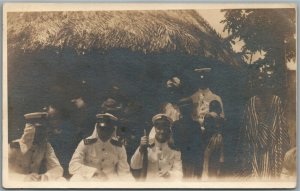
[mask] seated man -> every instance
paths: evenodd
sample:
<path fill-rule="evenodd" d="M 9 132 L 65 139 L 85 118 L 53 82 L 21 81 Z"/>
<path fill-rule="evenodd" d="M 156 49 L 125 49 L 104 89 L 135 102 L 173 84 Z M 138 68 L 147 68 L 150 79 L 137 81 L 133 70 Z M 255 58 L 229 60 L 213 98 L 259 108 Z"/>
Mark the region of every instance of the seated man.
<path fill-rule="evenodd" d="M 57 158 L 51 145 L 47 141 L 47 129 L 46 125 L 47 121 L 47 112 L 37 112 L 24 115 L 26 122 L 24 132 L 21 138 L 17 140 L 12 141 L 10 145 L 8 158 L 9 162 L 9 173 L 10 177 L 14 180 L 23 181 L 52 181 L 62 179 L 63 170 Z M 44 168 L 45 173 L 42 172 Z"/>
<path fill-rule="evenodd" d="M 159 114 L 153 117 L 152 121 L 155 128 L 155 136 L 154 140 L 150 140 L 150 144 L 148 144 L 148 137 L 144 135 L 141 139 L 140 145 L 132 157 L 131 162 L 131 168 L 134 169 L 141 169 L 141 170 L 148 180 L 175 181 L 181 180 L 183 175 L 182 170 L 182 165 L 181 156 L 180 152 L 173 149 L 172 144 L 171 132 L 172 120 L 164 114 Z"/>
<path fill-rule="evenodd" d="M 114 116 L 108 113 L 103 114 L 96 114 L 97 122 L 93 134 L 89 137 L 81 141 L 78 146 L 74 153 L 69 165 L 69 171 L 72 176 L 71 181 L 107 181 L 111 180 L 115 181 L 124 180 L 133 180 L 127 161 L 126 151 L 123 145 L 118 141 L 114 139 L 115 133 L 117 126 L 118 119 Z"/>

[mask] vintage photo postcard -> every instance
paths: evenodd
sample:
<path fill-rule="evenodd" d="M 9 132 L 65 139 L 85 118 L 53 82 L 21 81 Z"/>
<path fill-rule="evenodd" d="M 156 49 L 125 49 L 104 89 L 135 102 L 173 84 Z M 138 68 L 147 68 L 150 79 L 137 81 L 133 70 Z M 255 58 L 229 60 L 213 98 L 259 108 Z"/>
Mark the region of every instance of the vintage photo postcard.
<path fill-rule="evenodd" d="M 296 42 L 297 38 L 296 27 L 297 10 L 295 4 L 182 4 L 86 3 L 52 4 L 6 3 L 3 12 L 3 95 L 2 180 L 4 188 L 190 188 L 295 188 L 297 179 L 296 160 Z"/>

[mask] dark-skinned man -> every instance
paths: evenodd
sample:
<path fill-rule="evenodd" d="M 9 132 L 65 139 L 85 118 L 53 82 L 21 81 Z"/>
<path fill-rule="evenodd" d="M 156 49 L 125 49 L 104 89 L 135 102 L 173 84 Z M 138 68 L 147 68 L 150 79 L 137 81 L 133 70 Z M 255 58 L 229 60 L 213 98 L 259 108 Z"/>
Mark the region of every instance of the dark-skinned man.
<path fill-rule="evenodd" d="M 89 137 L 81 141 L 78 146 L 74 153 L 69 165 L 69 171 L 72 176 L 71 181 L 119 181 L 124 180 L 128 181 L 133 180 L 127 161 L 126 151 L 123 145 L 118 141 L 113 137 L 115 137 L 118 120 L 118 118 L 108 113 L 103 114 L 96 114 L 97 121 L 94 130 L 93 134 Z"/>
<path fill-rule="evenodd" d="M 26 122 L 23 135 L 20 139 L 15 140 L 10 143 L 8 158 L 9 162 L 9 174 L 11 179 L 18 181 L 51 181 L 66 180 L 62 177 L 63 173 L 63 169 L 60 164 L 56 156 L 52 147 L 47 140 L 47 130 L 48 114 L 45 112 L 37 112 L 35 113 L 30 113 L 24 115 Z"/>
<path fill-rule="evenodd" d="M 140 145 L 137 149 L 131 160 L 131 169 L 139 169 L 143 170 L 143 162 L 144 152 L 146 152 L 148 157 L 147 167 L 146 165 L 147 171 L 146 180 L 149 181 L 157 180 L 160 181 L 176 181 L 181 180 L 183 175 L 182 170 L 182 165 L 181 156 L 180 152 L 173 148 L 172 137 L 172 131 L 171 129 L 172 125 L 172 121 L 169 117 L 164 114 L 158 114 L 153 117 L 152 120 L 155 130 L 155 138 L 149 140 L 147 136 L 144 136 L 141 138 Z"/>

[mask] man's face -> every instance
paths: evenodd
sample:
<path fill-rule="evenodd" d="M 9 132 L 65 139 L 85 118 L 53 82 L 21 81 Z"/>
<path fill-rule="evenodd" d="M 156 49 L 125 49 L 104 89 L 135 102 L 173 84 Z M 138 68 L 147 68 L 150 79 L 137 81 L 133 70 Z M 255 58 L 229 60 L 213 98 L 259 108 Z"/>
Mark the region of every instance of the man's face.
<path fill-rule="evenodd" d="M 80 109 L 84 107 L 85 107 L 86 103 L 85 102 L 83 99 L 84 98 L 79 97 L 79 98 L 72 99 L 71 101 L 76 107 L 76 108 Z"/>
<path fill-rule="evenodd" d="M 47 109 L 48 116 L 52 118 L 57 116 L 58 115 L 58 111 L 57 110 L 54 106 L 50 105 L 49 106 Z"/>
<path fill-rule="evenodd" d="M 170 137 L 171 133 L 170 128 L 165 126 L 155 126 L 155 130 L 156 134 L 155 137 L 158 142 L 163 143 L 167 141 Z"/>
<path fill-rule="evenodd" d="M 204 72 L 202 72 L 198 74 L 196 78 L 196 81 L 200 89 L 205 89 L 209 87 L 209 77 L 208 73 Z"/>
<path fill-rule="evenodd" d="M 270 94 L 273 90 L 275 87 L 273 77 L 272 75 L 260 74 L 258 76 L 258 93 L 261 94 Z"/>
<path fill-rule="evenodd" d="M 48 108 L 47 113 L 48 113 L 49 121 L 49 126 L 54 128 L 58 128 L 56 127 L 58 126 L 60 122 L 59 119 L 59 115 L 60 115 L 58 110 L 54 107 L 50 105 Z"/>
<path fill-rule="evenodd" d="M 221 114 L 222 110 L 222 108 L 219 102 L 214 100 L 215 101 L 210 102 L 209 106 L 209 110 L 210 112 L 214 112 L 218 114 L 219 116 Z"/>
<path fill-rule="evenodd" d="M 101 122 L 97 123 L 97 129 L 98 137 L 104 142 L 105 142 L 111 138 L 114 131 L 114 128 L 112 124 L 105 123 Z"/>
<path fill-rule="evenodd" d="M 191 86 L 192 90 L 192 91 L 196 91 L 200 88 L 201 89 L 205 89 L 209 87 L 209 74 L 206 72 L 201 72 L 191 71 L 187 74 L 188 84 Z"/>
<path fill-rule="evenodd" d="M 263 92 L 269 91 L 275 88 L 275 83 L 274 79 L 276 74 L 275 75 L 275 70 L 274 68 L 275 64 L 274 60 L 273 62 L 269 62 L 262 65 L 257 69 L 259 69 L 257 78 L 258 80 L 259 93 L 262 93 L 259 91 L 265 91 Z"/>
<path fill-rule="evenodd" d="M 166 84 L 167 88 L 177 87 L 175 88 L 177 88 L 181 86 L 181 80 L 177 77 L 173 77 L 167 81 Z"/>

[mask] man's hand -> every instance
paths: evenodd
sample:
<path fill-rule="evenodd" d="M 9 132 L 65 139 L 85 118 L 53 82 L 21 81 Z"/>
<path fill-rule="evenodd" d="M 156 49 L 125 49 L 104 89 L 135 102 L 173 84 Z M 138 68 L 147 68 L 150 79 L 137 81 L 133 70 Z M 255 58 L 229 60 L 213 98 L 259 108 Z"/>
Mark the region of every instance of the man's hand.
<path fill-rule="evenodd" d="M 41 181 L 41 175 L 40 175 L 36 173 L 32 173 L 28 175 L 27 175 L 24 180 L 25 181 Z"/>
<path fill-rule="evenodd" d="M 140 145 L 142 147 L 147 145 L 149 141 L 147 136 L 143 136 L 142 138 L 141 136 Z"/>
<path fill-rule="evenodd" d="M 93 177 L 101 176 L 103 173 L 102 171 L 98 170 L 94 173 Z"/>
<path fill-rule="evenodd" d="M 167 178 L 170 177 L 170 173 L 168 171 L 164 171 L 162 170 L 158 172 L 158 175 L 161 177 Z"/>
<path fill-rule="evenodd" d="M 108 180 L 108 178 L 106 174 L 102 171 L 101 170 L 97 170 L 94 175 L 93 178 L 100 180 L 100 179 L 103 180 Z"/>
<path fill-rule="evenodd" d="M 218 116 L 219 115 L 215 112 L 210 112 L 207 114 L 214 118 L 217 118 Z"/>
<path fill-rule="evenodd" d="M 141 136 L 140 145 L 140 152 L 143 152 L 144 150 L 144 148 L 145 150 L 148 144 L 149 140 L 147 136 L 143 136 L 142 138 Z"/>
<path fill-rule="evenodd" d="M 41 181 L 49 181 L 49 177 L 45 174 L 41 175 Z"/>

